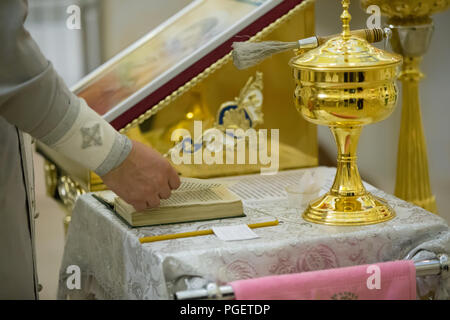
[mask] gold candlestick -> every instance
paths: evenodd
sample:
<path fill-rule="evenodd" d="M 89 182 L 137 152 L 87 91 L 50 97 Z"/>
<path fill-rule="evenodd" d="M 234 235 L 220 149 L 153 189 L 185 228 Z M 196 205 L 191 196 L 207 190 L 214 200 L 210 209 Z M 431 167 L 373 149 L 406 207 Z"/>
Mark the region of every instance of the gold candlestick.
<path fill-rule="evenodd" d="M 316 124 L 329 126 L 334 136 L 338 148 L 337 171 L 333 185 L 330 191 L 321 197 L 311 202 L 303 215 L 305 220 L 317 223 L 332 225 L 362 225 L 382 222 L 393 218 L 396 214 L 385 201 L 367 192 L 362 183 L 358 170 L 356 160 L 357 143 L 363 126 L 383 120 L 391 114 L 397 102 L 397 89 L 395 83 L 399 65 L 402 61 L 401 56 L 383 51 L 372 46 L 366 40 L 350 34 L 349 22 L 351 17 L 348 11 L 349 0 L 342 0 L 343 10 L 341 17 L 343 25 L 342 34 L 329 40 L 319 47 L 292 59 L 290 63 L 294 70 L 294 77 L 296 81 L 295 98 L 296 107 L 305 119 Z"/>
<path fill-rule="evenodd" d="M 422 207 L 431 212 L 437 213 L 436 201 L 431 189 L 428 168 L 427 148 L 423 128 L 419 99 L 419 81 L 423 76 L 418 67 L 422 57 L 405 57 L 403 67 L 399 77 L 402 83 L 402 98 L 403 102 L 397 160 L 397 171 L 395 189 L 395 195 L 400 198 Z"/>
<path fill-rule="evenodd" d="M 398 149 L 397 164 L 397 172 L 395 190 L 395 196 L 420 206 L 432 212 L 437 213 L 436 202 L 431 190 L 428 168 L 428 157 L 421 116 L 419 97 L 419 82 L 423 75 L 420 71 L 419 64 L 429 45 L 434 27 L 430 16 L 437 12 L 446 10 L 450 4 L 449 0 L 401 0 L 397 1 L 385 0 L 360 0 L 364 9 L 373 4 L 379 6 L 383 15 L 389 16 L 388 23 L 393 32 L 392 44 L 394 51 L 403 55 L 404 59 L 403 67 L 399 79 L 402 83 L 403 92 L 402 99 L 402 116 Z"/>

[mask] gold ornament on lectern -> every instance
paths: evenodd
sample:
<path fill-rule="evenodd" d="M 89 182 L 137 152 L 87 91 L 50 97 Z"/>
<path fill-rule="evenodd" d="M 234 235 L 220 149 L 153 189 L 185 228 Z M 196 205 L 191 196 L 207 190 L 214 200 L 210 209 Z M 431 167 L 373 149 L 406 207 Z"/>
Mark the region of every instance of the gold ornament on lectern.
<path fill-rule="evenodd" d="M 330 225 L 363 225 L 384 222 L 396 216 L 393 209 L 383 200 L 367 192 L 363 185 L 358 170 L 356 160 L 357 145 L 362 126 L 380 121 L 388 117 L 393 111 L 396 105 L 398 92 L 395 82 L 400 64 L 402 60 L 401 56 L 384 51 L 372 46 L 365 40 L 350 33 L 349 22 L 351 18 L 348 9 L 350 0 L 342 0 L 343 12 L 341 16 L 343 27 L 342 34 L 329 40 L 321 46 L 295 57 L 290 61 L 297 86 L 295 90 L 295 103 L 298 110 L 305 119 L 316 124 L 329 126 L 335 138 L 338 150 L 337 171 L 333 185 L 329 192 L 310 203 L 303 215 L 304 219 L 311 222 Z"/>

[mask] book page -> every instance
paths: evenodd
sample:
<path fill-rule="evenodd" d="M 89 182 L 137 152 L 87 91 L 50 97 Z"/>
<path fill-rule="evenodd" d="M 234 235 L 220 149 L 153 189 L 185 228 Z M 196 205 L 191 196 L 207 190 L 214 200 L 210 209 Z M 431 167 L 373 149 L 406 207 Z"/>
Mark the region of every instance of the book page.
<path fill-rule="evenodd" d="M 270 200 L 286 198 L 287 194 L 285 188 L 289 185 L 298 183 L 304 173 L 301 170 L 296 172 L 278 172 L 277 174 L 268 176 L 260 175 L 250 176 L 244 177 L 230 188 L 230 190 L 238 195 L 243 200 Z"/>
<path fill-rule="evenodd" d="M 208 204 L 221 202 L 232 201 L 238 200 L 238 197 L 230 192 L 224 185 L 219 185 L 212 188 L 206 189 L 184 190 L 180 192 L 173 192 L 169 199 L 161 199 L 160 206 L 162 207 L 181 206 L 201 204 Z"/>
<path fill-rule="evenodd" d="M 195 191 L 206 190 L 222 186 L 227 184 L 223 182 L 219 182 L 212 179 L 211 180 L 201 179 L 192 178 L 180 177 L 181 183 L 179 188 L 172 192 L 175 193 L 190 191 Z"/>
<path fill-rule="evenodd" d="M 240 201 L 239 197 L 227 189 L 227 184 L 215 182 L 207 182 L 200 179 L 182 178 L 182 183 L 179 189 L 178 189 L 171 194 L 170 198 L 166 199 L 161 199 L 159 208 L 175 207 L 197 205 L 211 204 L 216 203 L 225 202 Z M 123 200 L 117 197 L 115 200 L 115 207 L 127 212 L 135 212 L 134 208 Z M 152 209 L 148 209 L 150 212 Z"/>
<path fill-rule="evenodd" d="M 287 200 L 287 196 L 286 187 L 299 184 L 307 171 L 311 173 L 312 177 L 321 187 L 324 192 L 328 191 L 332 184 L 335 174 L 335 168 L 325 167 L 317 167 L 315 168 L 280 171 L 273 175 L 259 175 L 259 174 L 243 176 L 221 178 L 220 181 L 232 180 L 236 182 L 228 189 L 240 197 L 244 204 L 250 204 L 265 201 L 271 201 L 285 199 Z"/>

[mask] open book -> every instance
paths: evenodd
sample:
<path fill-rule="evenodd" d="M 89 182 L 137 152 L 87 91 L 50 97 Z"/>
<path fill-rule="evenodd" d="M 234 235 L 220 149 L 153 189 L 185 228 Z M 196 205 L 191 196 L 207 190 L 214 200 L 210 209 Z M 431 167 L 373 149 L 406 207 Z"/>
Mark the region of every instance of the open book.
<path fill-rule="evenodd" d="M 179 188 L 171 193 L 170 198 L 161 200 L 159 207 L 145 210 L 137 213 L 134 208 L 119 197 L 115 198 L 114 203 L 115 211 L 133 227 L 184 222 L 245 216 L 243 212 L 243 207 L 241 199 L 235 194 L 228 189 L 228 183 L 211 180 L 207 180 L 188 178 L 181 178 L 181 184 Z"/>

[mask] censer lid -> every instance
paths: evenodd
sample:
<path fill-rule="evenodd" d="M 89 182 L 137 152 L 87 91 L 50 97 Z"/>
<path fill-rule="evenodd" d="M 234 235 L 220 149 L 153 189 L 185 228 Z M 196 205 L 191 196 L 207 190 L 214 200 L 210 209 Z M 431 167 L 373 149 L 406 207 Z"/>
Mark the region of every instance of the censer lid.
<path fill-rule="evenodd" d="M 371 45 L 364 39 L 351 35 L 350 30 L 349 23 L 351 16 L 348 11 L 349 0 L 342 0 L 343 11 L 341 18 L 343 25 L 343 31 L 341 35 L 330 39 L 322 45 L 303 54 L 294 58 L 290 61 L 290 65 L 295 68 L 300 69 L 314 70 L 321 71 L 319 70 L 361 69 L 384 68 L 391 65 L 399 64 L 402 60 L 401 56 L 379 49 Z"/>

